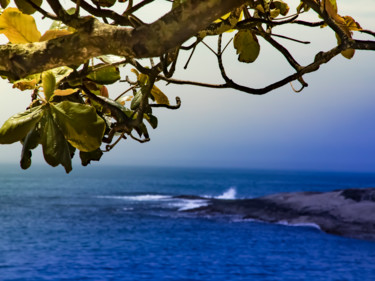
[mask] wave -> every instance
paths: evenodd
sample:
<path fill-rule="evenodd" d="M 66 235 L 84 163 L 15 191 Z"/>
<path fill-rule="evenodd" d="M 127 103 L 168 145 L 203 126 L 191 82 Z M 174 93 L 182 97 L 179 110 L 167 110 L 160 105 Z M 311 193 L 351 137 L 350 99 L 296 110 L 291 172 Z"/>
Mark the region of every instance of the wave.
<path fill-rule="evenodd" d="M 159 201 L 163 203 L 168 203 L 164 206 L 175 208 L 179 211 L 185 211 L 202 207 L 209 205 L 209 200 L 213 198 L 218 199 L 228 200 L 232 199 L 236 199 L 236 191 L 235 187 L 231 187 L 220 195 L 215 197 L 211 196 L 199 196 L 203 199 L 197 199 L 175 198 L 171 195 L 150 194 L 130 195 L 125 195 L 121 196 L 115 195 L 101 196 L 97 196 L 97 198 L 112 199 L 117 199 L 121 200 L 142 202 L 143 201 L 151 201 L 155 202 Z M 207 198 L 207 200 L 204 199 Z"/>
<path fill-rule="evenodd" d="M 178 199 L 178 201 L 171 203 L 170 202 L 170 206 L 179 208 L 178 209 L 178 211 L 185 211 L 198 208 L 201 207 L 207 206 L 208 204 L 208 200 L 196 200 L 182 199 Z"/>
<path fill-rule="evenodd" d="M 144 195 L 123 196 L 98 196 L 98 198 L 115 199 L 127 200 L 132 201 L 156 201 L 160 200 L 171 199 L 171 196 L 163 195 L 144 194 Z"/>
<path fill-rule="evenodd" d="M 235 187 L 231 187 L 222 194 L 216 197 L 213 198 L 220 199 L 236 199 L 236 192 L 237 194 Z"/>
<path fill-rule="evenodd" d="M 293 223 L 283 220 L 282 221 L 278 221 L 277 224 L 289 226 L 298 227 L 307 227 L 314 228 L 320 230 L 321 230 L 321 228 L 318 224 L 314 223 L 307 223 L 309 222 L 303 223 Z"/>

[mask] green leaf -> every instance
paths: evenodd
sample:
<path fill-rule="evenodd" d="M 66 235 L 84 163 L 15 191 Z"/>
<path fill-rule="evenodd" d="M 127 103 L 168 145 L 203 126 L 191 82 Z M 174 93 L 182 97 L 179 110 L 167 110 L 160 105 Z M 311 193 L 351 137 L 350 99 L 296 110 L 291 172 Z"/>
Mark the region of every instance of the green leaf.
<path fill-rule="evenodd" d="M 102 155 L 103 155 L 103 152 L 99 148 L 95 150 L 90 152 L 84 152 L 80 151 L 80 154 L 81 162 L 83 166 L 87 166 L 92 161 L 98 161 L 100 160 Z"/>
<path fill-rule="evenodd" d="M 4 9 L 9 5 L 10 1 L 11 0 L 0 0 L 0 4 L 3 9 Z"/>
<path fill-rule="evenodd" d="M 134 110 L 138 108 L 141 102 L 143 95 L 141 91 L 138 91 L 135 95 L 131 102 L 131 107 L 130 105 L 131 110 Z"/>
<path fill-rule="evenodd" d="M 234 40 L 234 47 L 237 51 L 237 54 L 239 54 L 238 60 L 241 62 L 251 63 L 255 61 L 257 58 L 260 52 L 260 46 L 258 42 L 257 37 L 251 31 L 247 30 L 241 30 L 235 35 Z"/>
<path fill-rule="evenodd" d="M 98 96 L 98 98 L 102 99 L 104 101 L 108 104 L 114 107 L 115 107 L 121 111 L 128 117 L 130 118 L 132 116 L 133 112 L 133 111 L 125 107 L 121 104 L 118 102 L 106 97 L 102 96 Z M 125 121 L 122 114 L 118 114 L 115 110 L 111 113 L 115 115 L 118 122 L 122 122 Z"/>
<path fill-rule="evenodd" d="M 142 137 L 143 134 L 145 138 L 149 138 L 149 134 L 147 128 L 144 123 L 139 124 L 137 127 L 134 128 L 140 137 Z"/>
<path fill-rule="evenodd" d="M 106 126 L 104 120 L 98 116 L 95 109 L 91 106 L 67 101 L 62 102 L 51 106 L 52 113 L 55 121 L 63 133 L 67 141 L 73 146 L 82 151 L 87 152 L 92 151 L 100 147 Z"/>
<path fill-rule="evenodd" d="M 25 0 L 15 0 L 15 3 L 19 9 L 21 11 L 26 14 L 32 14 L 36 12 L 36 9 L 32 6 Z M 33 3 L 40 7 L 42 3 L 42 0 L 31 0 Z"/>
<path fill-rule="evenodd" d="M 116 2 L 116 0 L 90 0 L 96 5 L 98 5 L 102 7 L 109 7 L 113 6 Z"/>
<path fill-rule="evenodd" d="M 156 129 L 158 125 L 158 121 L 157 117 L 153 116 L 155 115 L 148 114 L 144 114 L 144 117 L 149 123 L 153 129 Z"/>
<path fill-rule="evenodd" d="M 103 55 L 96 58 L 100 59 L 102 61 L 107 64 L 111 64 L 123 62 L 125 59 L 125 57 L 118 56 L 114 55 Z"/>
<path fill-rule="evenodd" d="M 119 68 L 111 65 L 106 65 L 99 68 L 99 69 L 88 74 L 87 77 L 88 78 L 97 83 L 102 84 L 112 84 L 119 80 L 121 78 Z"/>
<path fill-rule="evenodd" d="M 29 131 L 33 129 L 38 121 L 42 118 L 44 112 L 42 106 L 38 106 L 29 110 L 14 115 L 7 120 L 0 129 L 0 144 L 10 144 L 21 140 L 25 138 Z"/>
<path fill-rule="evenodd" d="M 21 155 L 20 165 L 22 169 L 26 169 L 30 167 L 31 165 L 31 157 L 32 155 L 31 150 L 36 148 L 41 142 L 41 123 L 39 122 L 27 135 L 24 141 L 23 142 L 23 147 Z"/>
<path fill-rule="evenodd" d="M 42 121 L 43 133 L 41 139 L 43 150 L 44 157 L 47 163 L 52 166 L 55 167 L 60 164 L 64 167 L 68 174 L 72 169 L 71 162 L 71 152 L 67 141 L 65 140 L 64 135 L 55 122 L 50 110 L 48 110 L 48 114 L 45 115 Z"/>
<path fill-rule="evenodd" d="M 49 101 L 55 90 L 56 84 L 56 80 L 55 76 L 52 71 L 46 71 L 42 73 L 42 84 L 46 100 Z"/>
<path fill-rule="evenodd" d="M 301 1 L 297 8 L 296 9 L 298 14 L 302 12 L 300 11 L 307 12 L 308 12 L 310 8 L 310 6 L 309 6 L 302 1 Z"/>
<path fill-rule="evenodd" d="M 272 3 L 273 7 L 278 10 L 281 15 L 285 16 L 287 15 L 289 11 L 289 7 L 288 4 L 281 0 L 274 0 Z"/>
<path fill-rule="evenodd" d="M 63 67 L 52 68 L 54 69 L 48 70 L 52 72 L 55 77 L 56 83 L 56 85 L 60 85 L 58 84 L 65 78 L 71 74 L 74 70 L 72 68 L 65 66 L 61 66 Z"/>

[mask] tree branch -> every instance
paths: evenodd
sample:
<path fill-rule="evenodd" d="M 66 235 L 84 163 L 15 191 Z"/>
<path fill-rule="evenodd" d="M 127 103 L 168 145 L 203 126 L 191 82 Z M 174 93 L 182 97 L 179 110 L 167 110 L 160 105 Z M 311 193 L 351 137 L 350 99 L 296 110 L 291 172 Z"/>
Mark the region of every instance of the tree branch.
<path fill-rule="evenodd" d="M 246 0 L 209 0 L 205 1 L 197 0 L 190 0 L 179 6 L 158 20 L 151 24 L 144 25 L 134 29 L 114 26 L 101 23 L 93 18 L 73 18 L 67 14 L 58 1 L 48 0 L 53 10 L 68 25 L 79 27 L 76 33 L 44 42 L 39 42 L 31 44 L 21 44 L 17 45 L 11 44 L 0 46 L 0 73 L 7 73 L 10 77 L 19 78 L 35 73 L 39 73 L 45 70 L 65 65 L 79 65 L 91 58 L 107 54 L 136 58 L 158 57 L 170 50 L 180 45 L 206 27 L 217 18 L 243 4 Z"/>

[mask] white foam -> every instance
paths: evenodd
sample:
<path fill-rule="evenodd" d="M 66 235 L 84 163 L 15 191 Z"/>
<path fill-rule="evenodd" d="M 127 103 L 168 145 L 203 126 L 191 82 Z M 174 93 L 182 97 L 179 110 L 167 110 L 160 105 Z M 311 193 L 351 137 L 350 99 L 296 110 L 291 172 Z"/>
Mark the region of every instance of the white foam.
<path fill-rule="evenodd" d="M 301 227 L 310 227 L 315 228 L 321 230 L 320 226 L 318 224 L 314 223 L 307 223 L 309 222 L 303 223 L 294 223 L 283 220 L 276 223 L 278 223 L 279 224 L 288 226 Z"/>
<path fill-rule="evenodd" d="M 127 196 L 98 196 L 98 198 L 118 199 L 124 200 L 135 201 L 155 201 L 168 199 L 172 198 L 169 196 L 161 195 L 157 195 L 145 194 L 145 195 Z"/>
<path fill-rule="evenodd" d="M 236 189 L 233 187 L 230 188 L 222 194 L 214 198 L 219 199 L 236 199 Z"/>
<path fill-rule="evenodd" d="M 168 204 L 172 207 L 177 207 L 178 209 L 178 211 L 186 211 L 191 209 L 195 209 L 201 207 L 209 205 L 207 200 L 196 200 L 182 199 L 175 202 Z"/>

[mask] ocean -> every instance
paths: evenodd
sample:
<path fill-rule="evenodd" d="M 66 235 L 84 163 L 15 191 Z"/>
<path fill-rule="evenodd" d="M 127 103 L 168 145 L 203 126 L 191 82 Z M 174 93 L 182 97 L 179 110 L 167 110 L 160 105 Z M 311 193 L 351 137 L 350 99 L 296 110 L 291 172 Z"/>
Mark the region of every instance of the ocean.
<path fill-rule="evenodd" d="M 197 195 L 206 197 L 235 198 L 251 198 L 278 192 L 303 191 L 326 191 L 345 188 L 375 187 L 375 174 L 319 172 L 267 171 L 228 169 L 169 168 L 163 167 L 109 167 L 99 165 L 84 168 L 76 167 L 70 175 L 66 175 L 61 167 L 54 169 L 44 166 L 33 165 L 27 172 L 15 167 L 0 166 L 0 280 L 187 280 L 343 280 L 375 280 L 375 242 L 359 240 L 325 234 L 312 225 L 292 226 L 266 223 L 225 216 L 204 216 L 184 211 L 208 203 L 204 200 L 196 201 L 172 197 L 178 195 Z"/>

